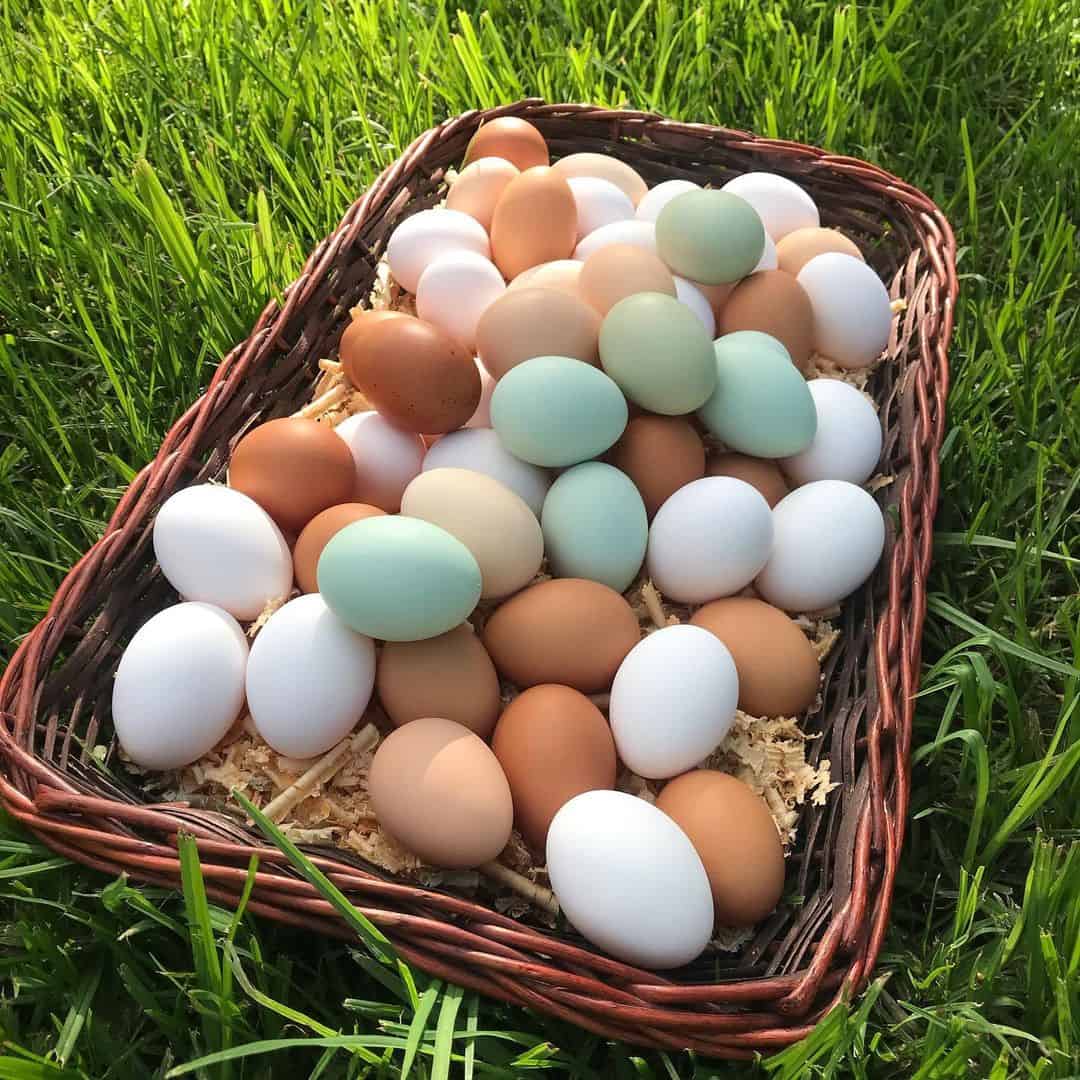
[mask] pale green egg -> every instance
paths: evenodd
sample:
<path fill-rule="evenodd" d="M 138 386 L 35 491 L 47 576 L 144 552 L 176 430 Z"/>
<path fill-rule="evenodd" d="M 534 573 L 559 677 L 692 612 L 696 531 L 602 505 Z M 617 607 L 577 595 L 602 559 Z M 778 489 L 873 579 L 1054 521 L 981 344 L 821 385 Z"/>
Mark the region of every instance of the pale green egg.
<path fill-rule="evenodd" d="M 736 342 L 743 344 L 763 346 L 771 349 L 791 361 L 791 357 L 787 348 L 780 340 L 765 332 L 754 330 L 738 330 L 723 336 L 730 345 Z"/>
<path fill-rule="evenodd" d="M 728 192 L 713 190 L 699 190 L 684 193 L 671 200 L 661 211 L 656 221 L 657 253 L 674 272 L 691 280 L 713 285 L 735 282 L 753 271 L 765 249 L 765 229 L 759 216 L 749 202 Z"/>

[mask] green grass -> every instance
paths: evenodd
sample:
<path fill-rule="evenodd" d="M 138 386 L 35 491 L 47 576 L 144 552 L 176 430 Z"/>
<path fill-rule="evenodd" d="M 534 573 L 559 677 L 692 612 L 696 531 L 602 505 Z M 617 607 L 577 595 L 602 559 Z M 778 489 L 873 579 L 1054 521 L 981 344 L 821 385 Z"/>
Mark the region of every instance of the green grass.
<path fill-rule="evenodd" d="M 637 1052 L 383 963 L 360 942 L 352 949 L 207 904 L 193 848 L 184 850 L 184 897 L 73 869 L 9 824 L 0 835 L 0 1078 L 205 1076 L 209 1078 L 395 1076 L 410 1062 L 415 1076 L 711 1077 L 1061 1078 L 1080 1075 L 1080 616 L 1077 538 L 1080 414 L 1076 215 L 1080 200 L 1080 9 L 1073 0 L 880 0 L 858 4 L 653 0 L 636 7 L 588 0 L 496 0 L 487 10 L 361 0 L 1 0 L 0 30 L 0 640 L 13 641 L 41 616 L 64 570 L 97 537 L 116 498 L 226 352 L 368 181 L 418 132 L 450 113 L 528 95 L 638 106 L 815 143 L 873 160 L 928 190 L 958 226 L 962 290 L 952 354 L 954 376 L 916 732 L 912 818 L 883 957 L 870 992 L 826 1020 L 805 1043 L 754 1067 Z"/>

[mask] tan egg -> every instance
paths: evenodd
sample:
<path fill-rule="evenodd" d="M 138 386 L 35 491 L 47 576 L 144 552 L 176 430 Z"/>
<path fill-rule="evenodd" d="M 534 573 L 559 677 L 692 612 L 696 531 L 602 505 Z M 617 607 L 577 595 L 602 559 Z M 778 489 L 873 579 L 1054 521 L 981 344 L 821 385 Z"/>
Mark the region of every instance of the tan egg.
<path fill-rule="evenodd" d="M 601 248 L 585 259 L 580 276 L 580 293 L 601 315 L 605 315 L 619 301 L 631 295 L 642 292 L 654 292 L 676 297 L 676 289 L 673 275 L 657 255 L 632 245 L 618 244 Z"/>
<path fill-rule="evenodd" d="M 580 297 L 579 281 L 583 263 L 574 259 L 564 259 L 538 265 L 522 272 L 508 284 L 508 289 L 519 289 L 524 287 L 547 288 L 565 292 L 576 297 Z"/>
<path fill-rule="evenodd" d="M 735 287 L 733 284 L 722 284 L 710 285 L 698 282 L 690 282 L 703 294 L 709 303 L 714 315 L 718 320 L 723 307 Z"/>
<path fill-rule="evenodd" d="M 587 693 L 608 690 L 620 663 L 641 637 L 637 617 L 623 596 L 603 584 L 582 579 L 560 578 L 533 585 L 500 605 L 485 623 L 483 642 L 501 674 L 521 688 L 544 683 L 560 683 Z"/>
<path fill-rule="evenodd" d="M 545 140 L 537 128 L 529 122 L 516 117 L 500 117 L 484 123 L 473 136 L 466 151 L 465 164 L 484 158 L 502 158 L 512 163 L 519 170 L 524 170 L 537 166 L 547 166 L 550 161 L 549 151 Z"/>
<path fill-rule="evenodd" d="M 779 466 L 775 461 L 758 458 L 734 452 L 725 452 L 710 458 L 706 467 L 705 476 L 727 476 L 742 480 L 748 483 L 761 493 L 771 508 L 790 492 L 787 481 Z"/>
<path fill-rule="evenodd" d="M 705 475 L 705 451 L 701 438 L 691 424 L 682 418 L 642 415 L 631 420 L 610 454 L 609 462 L 629 476 L 641 494 L 649 519 L 653 516 L 666 499 L 681 487 Z"/>
<path fill-rule="evenodd" d="M 747 597 L 730 597 L 711 602 L 698 609 L 691 618 L 691 622 L 712 632 L 726 645 L 735 663 L 739 681 L 739 708 L 753 716 L 796 716 L 811 707 L 817 697 L 820 675 L 820 665 L 807 637 L 793 620 L 782 611 L 760 600 Z"/>
<path fill-rule="evenodd" d="M 513 805 L 507 780 L 491 749 L 470 729 L 447 719 L 426 717 L 414 720 L 388 735 L 375 752 L 367 781 L 372 804 L 380 826 L 406 848 L 431 865 L 449 868 L 472 868 L 496 858 L 509 840 L 513 818 Z"/>
<path fill-rule="evenodd" d="M 597 365 L 599 361 L 598 343 L 600 320 L 599 314 L 579 297 L 550 288 L 510 289 L 483 313 L 477 327 L 477 345 L 480 361 L 496 381 L 514 366 L 536 356 L 563 356 Z"/>
<path fill-rule="evenodd" d="M 318 592 L 316 573 L 318 561 L 324 547 L 335 534 L 347 525 L 367 517 L 384 515 L 385 511 L 377 507 L 362 503 L 344 503 L 327 508 L 311 519 L 300 534 L 293 549 L 294 574 L 300 589 L 306 593 Z"/>
<path fill-rule="evenodd" d="M 616 776 L 616 752 L 610 727 L 599 709 L 581 693 L 566 686 L 547 684 L 528 689 L 514 699 L 501 715 L 491 744 L 508 780 L 513 800 L 516 825 L 533 848 L 544 851 L 549 824 L 556 813 L 570 798 L 587 791 L 613 788 Z"/>
<path fill-rule="evenodd" d="M 843 234 L 834 229 L 817 227 L 806 227 L 787 234 L 776 245 L 779 269 L 795 277 L 804 265 L 819 254 L 828 253 L 838 253 L 849 254 L 865 262 L 861 252 L 855 243 Z"/>
<path fill-rule="evenodd" d="M 647 184 L 634 169 L 617 158 L 602 154 L 587 152 L 568 155 L 556 162 L 553 168 L 566 177 L 596 177 L 609 181 L 622 190 L 636 207 L 648 190 Z"/>
<path fill-rule="evenodd" d="M 485 229 L 489 229 L 496 204 L 507 184 L 519 174 L 519 168 L 503 158 L 479 158 L 465 168 L 451 186 L 446 199 L 446 207 L 468 214 L 481 224 Z"/>
<path fill-rule="evenodd" d="M 814 319 L 809 297 L 794 277 L 780 270 L 765 270 L 753 274 L 738 284 L 722 308 L 718 321 L 718 336 L 742 330 L 754 330 L 770 334 L 784 344 L 796 366 L 805 373 L 808 369 L 814 334 Z"/>
<path fill-rule="evenodd" d="M 566 259 L 573 253 L 576 244 L 577 212 L 573 194 L 565 179 L 548 167 L 538 167 L 526 170 L 506 185 L 494 209 L 490 230 L 492 258 L 505 278 L 510 279 L 531 267 L 550 261 Z"/>
<path fill-rule="evenodd" d="M 785 872 L 783 848 L 776 826 L 764 800 L 736 777 L 710 770 L 694 770 L 672 779 L 662 790 L 655 805 L 674 820 L 687 835 L 702 861 L 712 890 L 717 920 L 725 926 L 748 926 L 761 920 L 775 909 L 783 894 Z"/>
<path fill-rule="evenodd" d="M 486 740 L 494 729 L 500 708 L 500 688 L 494 665 L 473 629 L 466 623 L 443 635 L 415 642 L 388 642 L 381 650 L 378 661 L 376 687 L 381 703 L 392 722 L 397 726 L 437 713 L 468 728 Z"/>

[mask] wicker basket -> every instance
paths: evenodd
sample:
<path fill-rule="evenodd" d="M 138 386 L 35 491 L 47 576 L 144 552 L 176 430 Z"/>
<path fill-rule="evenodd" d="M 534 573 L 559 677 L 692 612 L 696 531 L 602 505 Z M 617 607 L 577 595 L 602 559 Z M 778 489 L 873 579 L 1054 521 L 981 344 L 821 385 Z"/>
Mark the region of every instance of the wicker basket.
<path fill-rule="evenodd" d="M 805 807 L 788 873 L 787 901 L 736 954 L 719 953 L 667 977 L 638 970 L 600 955 L 572 932 L 552 933 L 509 918 L 462 897 L 401 883 L 339 850 L 311 849 L 322 869 L 418 968 L 497 998 L 548 1012 L 605 1036 L 642 1044 L 736 1058 L 773 1050 L 803 1037 L 838 998 L 865 985 L 885 935 L 908 804 L 913 696 L 917 688 L 948 375 L 946 356 L 957 290 L 954 237 L 941 211 L 919 190 L 871 165 L 806 146 L 639 112 L 528 101 L 450 119 L 419 137 L 349 210 L 337 230 L 313 251 L 300 278 L 262 312 L 248 339 L 225 356 L 203 396 L 183 414 L 120 501 L 101 539 L 65 577 L 45 617 L 22 643 L 0 682 L 0 792 L 7 810 L 55 850 L 102 871 L 173 887 L 180 881 L 175 839 L 182 829 L 198 838 L 209 894 L 227 906 L 238 900 L 251 851 L 262 856 L 251 910 L 325 935 L 351 936 L 327 903 L 237 819 L 184 805 L 151 805 L 88 751 L 110 740 L 110 684 L 124 644 L 144 620 L 176 599 L 154 564 L 150 539 L 155 510 L 180 486 L 223 476 L 230 450 L 246 428 L 294 411 L 310 397 L 320 359 L 334 354 L 350 308 L 367 298 L 389 231 L 401 216 L 438 202 L 445 168 L 459 164 L 476 126 L 495 115 L 525 116 L 544 132 L 554 155 L 597 150 L 625 159 L 651 183 L 677 176 L 717 185 L 736 172 L 763 168 L 790 176 L 811 191 L 827 223 L 857 234 L 869 260 L 907 306 L 895 319 L 886 362 L 877 367 L 868 386 L 879 404 L 886 432 L 881 470 L 895 478 L 877 493 L 889 523 L 885 554 L 872 580 L 843 606 L 841 640 L 824 667 L 824 707 L 807 718 L 813 764 L 827 756 L 836 786 L 823 807 Z"/>

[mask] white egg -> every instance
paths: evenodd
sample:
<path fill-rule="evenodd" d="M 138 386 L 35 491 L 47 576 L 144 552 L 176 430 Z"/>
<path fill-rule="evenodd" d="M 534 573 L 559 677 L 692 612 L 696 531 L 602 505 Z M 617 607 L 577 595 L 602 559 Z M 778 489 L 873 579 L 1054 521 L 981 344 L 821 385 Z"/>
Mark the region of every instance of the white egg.
<path fill-rule="evenodd" d="M 765 238 L 765 244 L 762 255 L 751 273 L 763 270 L 773 270 L 778 268 L 778 254 L 776 245 L 771 236 L 766 231 Z"/>
<path fill-rule="evenodd" d="M 482 225 L 469 215 L 459 211 L 443 208 L 422 210 L 407 218 L 393 230 L 387 245 L 386 256 L 393 277 L 407 291 L 415 293 L 422 273 L 438 256 L 454 251 L 471 251 L 486 258 L 491 257 L 488 235 Z"/>
<path fill-rule="evenodd" d="M 349 447 L 358 474 L 355 500 L 379 507 L 389 513 L 395 513 L 399 510 L 401 496 L 408 483 L 420 472 L 426 448 L 420 435 L 395 426 L 374 410 L 351 415 L 333 428 Z"/>
<path fill-rule="evenodd" d="M 187 602 L 170 607 L 153 616 L 136 632 L 121 657 L 113 683 L 112 712 L 115 731 L 123 749 L 135 763 L 147 769 L 163 770 L 183 767 L 208 753 L 227 733 L 243 707 L 245 667 L 248 660 L 248 641 L 236 620 L 224 610 L 202 602 Z"/>
<path fill-rule="evenodd" d="M 820 480 L 842 480 L 861 485 L 872 475 L 881 453 L 882 445 L 881 423 L 875 408 L 864 394 L 855 387 L 839 379 L 818 378 L 809 381 L 808 386 L 814 401 L 817 418 L 816 434 L 810 446 L 799 454 L 782 460 L 781 465 L 787 476 L 798 486 Z"/>
<path fill-rule="evenodd" d="M 734 719 L 739 690 L 737 671 L 729 651 L 715 635 L 701 627 L 687 624 L 664 627 L 648 635 L 630 650 L 617 671 L 611 689 L 609 713 L 612 732 L 620 759 L 636 774 L 651 779 L 668 778 L 693 768 L 711 754 L 726 736 Z"/>
<path fill-rule="evenodd" d="M 892 313 L 888 291 L 872 268 L 859 259 L 844 253 L 829 252 L 816 256 L 804 265 L 796 279 L 808 296 L 813 311 L 815 348 L 844 369 L 858 369 L 868 366 L 878 358 L 887 345 L 892 322 Z"/>
<path fill-rule="evenodd" d="M 800 186 L 785 177 L 770 172 L 749 172 L 736 177 L 724 184 L 721 190 L 739 196 L 751 204 L 761 218 L 767 232 L 775 242 L 799 228 L 818 227 L 820 223 L 819 211 L 811 196 Z"/>
<path fill-rule="evenodd" d="M 254 620 L 270 601 L 288 596 L 292 586 L 292 560 L 287 543 L 275 523 L 256 502 L 243 493 L 221 485 L 202 484 L 182 489 L 168 498 L 158 511 L 153 530 L 154 553 L 164 576 L 184 600 L 200 601 L 220 607 L 239 620 Z"/>
<path fill-rule="evenodd" d="M 422 465 L 423 471 L 446 467 L 466 469 L 482 473 L 496 480 L 519 496 L 539 519 L 545 496 L 553 481 L 549 471 L 516 458 L 504 447 L 496 432 L 490 428 L 467 428 L 445 435 L 429 448 Z"/>
<path fill-rule="evenodd" d="M 869 578 L 881 558 L 885 536 L 884 518 L 877 502 L 862 488 L 842 480 L 821 480 L 800 487 L 783 498 L 773 509 L 774 539 L 771 557 L 754 584 L 764 600 L 789 612 L 812 612 L 833 606 L 854 591 Z"/>
<path fill-rule="evenodd" d="M 646 569 L 659 591 L 677 602 L 699 604 L 738 592 L 752 581 L 768 560 L 773 540 L 773 522 L 768 503 L 756 489 L 744 481 L 729 477 L 704 477 L 680 488 L 661 505 L 650 527 Z"/>
<path fill-rule="evenodd" d="M 612 182 L 598 177 L 570 177 L 567 181 L 574 196 L 578 226 L 577 239 L 580 240 L 602 226 L 633 218 L 635 213 L 634 205 L 628 196 Z"/>
<path fill-rule="evenodd" d="M 363 714 L 372 696 L 375 674 L 375 651 L 372 639 L 350 629 L 332 613 L 319 593 L 312 593 L 295 598 L 273 614 L 259 632 L 252 644 L 246 674 L 246 694 L 249 711 L 258 732 L 276 752 L 295 758 L 310 758 L 328 751 L 350 733 Z"/>
<path fill-rule="evenodd" d="M 490 409 L 491 397 L 497 381 L 489 374 L 477 356 L 474 360 L 480 376 L 481 384 L 481 394 L 479 402 L 473 416 L 464 424 L 465 428 L 487 428 L 491 426 Z"/>
<path fill-rule="evenodd" d="M 715 338 L 715 316 L 709 301 L 696 285 L 684 278 L 673 275 L 676 291 L 676 298 L 691 309 L 701 321 L 710 339 Z"/>
<path fill-rule="evenodd" d="M 655 226 L 652 222 L 636 220 L 624 220 L 603 226 L 595 230 L 578 243 L 573 254 L 575 260 L 583 261 L 596 251 L 614 244 L 630 244 L 656 254 Z"/>
<path fill-rule="evenodd" d="M 439 327 L 471 351 L 475 348 L 476 327 L 480 318 L 490 305 L 506 291 L 506 284 L 500 272 L 490 260 L 471 251 L 458 250 L 444 253 L 430 263 L 420 276 L 416 294 L 416 314 L 423 320 Z"/>
<path fill-rule="evenodd" d="M 649 969 L 670 969 L 688 963 L 702 953 L 712 934 L 714 915 L 712 896 L 704 866 L 685 832 L 669 817 L 647 801 L 619 791 L 594 790 L 576 796 L 562 806 L 551 821 L 546 844 L 546 862 L 551 885 L 568 920 L 584 937 L 620 960 Z"/>
<path fill-rule="evenodd" d="M 650 189 L 637 205 L 635 217 L 639 220 L 655 222 L 664 206 L 678 195 L 695 190 L 700 190 L 700 185 L 683 179 L 676 179 L 663 182 Z"/>

